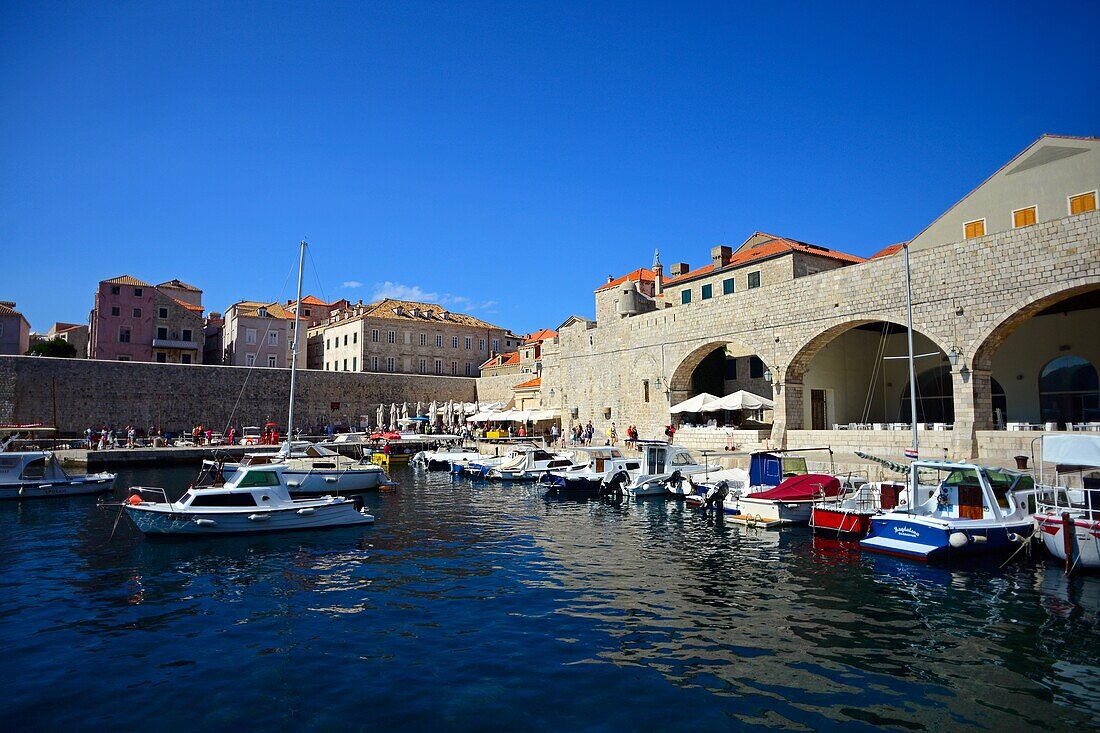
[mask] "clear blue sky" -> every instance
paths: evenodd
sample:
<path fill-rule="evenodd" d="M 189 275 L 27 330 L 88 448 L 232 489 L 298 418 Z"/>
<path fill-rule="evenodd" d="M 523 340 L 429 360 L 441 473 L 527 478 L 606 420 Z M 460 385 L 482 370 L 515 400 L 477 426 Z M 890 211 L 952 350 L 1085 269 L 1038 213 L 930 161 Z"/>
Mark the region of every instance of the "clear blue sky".
<path fill-rule="evenodd" d="M 519 332 L 559 324 L 571 313 L 592 314 L 592 291 L 608 276 L 648 264 L 657 246 L 664 261 L 703 264 L 715 244 L 738 244 L 757 229 L 862 254 L 909 237 L 1043 132 L 1099 135 L 1100 2 L 988 3 L 640 3 L 22 2 L 0 1 L 0 252 L 0 300 L 16 300 L 35 328 L 44 331 L 55 320 L 85 322 L 97 280 L 126 273 L 157 283 L 175 276 L 204 288 L 206 308 L 220 310 L 235 300 L 289 298 L 297 240 L 309 236 L 318 273 L 307 270 L 307 291 L 328 297 L 370 298 L 380 292 L 429 294 Z"/>

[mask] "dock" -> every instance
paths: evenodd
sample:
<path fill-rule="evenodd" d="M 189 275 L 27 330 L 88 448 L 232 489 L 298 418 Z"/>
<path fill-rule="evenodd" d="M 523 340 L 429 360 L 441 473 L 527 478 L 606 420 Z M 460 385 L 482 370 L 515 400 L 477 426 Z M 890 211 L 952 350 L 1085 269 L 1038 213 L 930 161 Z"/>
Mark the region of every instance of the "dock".
<path fill-rule="evenodd" d="M 53 452 L 63 466 L 73 466 L 86 467 L 89 472 L 110 468 L 151 466 L 169 464 L 197 464 L 204 459 L 212 459 L 216 457 L 243 457 L 244 453 L 253 452 L 267 448 L 274 450 L 278 446 L 221 446 L 175 447 L 152 447 L 122 448 L 102 450 L 74 449 L 59 449 Z"/>

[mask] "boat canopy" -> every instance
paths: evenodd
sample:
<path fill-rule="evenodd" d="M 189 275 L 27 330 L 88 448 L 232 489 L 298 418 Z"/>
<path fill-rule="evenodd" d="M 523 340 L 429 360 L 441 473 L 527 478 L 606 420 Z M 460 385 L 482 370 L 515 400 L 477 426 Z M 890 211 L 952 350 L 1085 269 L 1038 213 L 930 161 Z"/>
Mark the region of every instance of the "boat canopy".
<path fill-rule="evenodd" d="M 750 499 L 765 499 L 777 501 L 805 501 L 823 497 L 828 498 L 837 497 L 840 493 L 840 482 L 838 478 L 824 474 L 805 474 L 790 477 L 784 480 L 777 486 L 768 490 L 747 495 Z"/>
<path fill-rule="evenodd" d="M 669 410 L 671 414 L 701 412 L 704 405 L 720 399 L 713 395 L 704 392 L 672 406 Z"/>
<path fill-rule="evenodd" d="M 764 397 L 742 390 L 738 390 L 721 398 L 705 403 L 699 411 L 706 412 L 712 412 L 724 410 L 749 410 L 770 409 L 774 408 L 774 402 Z"/>
<path fill-rule="evenodd" d="M 1100 435 L 1043 435 L 1042 440 L 1042 461 L 1065 466 L 1100 467 Z"/>

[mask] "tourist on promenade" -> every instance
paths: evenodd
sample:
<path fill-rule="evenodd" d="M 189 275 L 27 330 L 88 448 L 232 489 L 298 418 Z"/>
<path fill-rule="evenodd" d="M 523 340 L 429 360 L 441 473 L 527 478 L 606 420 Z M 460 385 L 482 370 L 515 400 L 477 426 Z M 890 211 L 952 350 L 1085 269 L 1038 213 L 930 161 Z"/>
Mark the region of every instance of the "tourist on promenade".
<path fill-rule="evenodd" d="M 585 439 L 584 444 L 590 447 L 595 431 L 590 419 L 587 423 L 585 430 Z"/>
<path fill-rule="evenodd" d="M 227 438 L 229 446 L 235 444 L 235 427 L 230 427 L 228 431 Z"/>
<path fill-rule="evenodd" d="M 677 429 L 671 424 L 666 426 L 665 430 L 665 434 L 668 440 L 668 443 L 671 444 L 674 442 L 674 436 Z"/>
<path fill-rule="evenodd" d="M 95 443 L 93 439 L 93 433 L 90 427 L 84 431 L 85 441 L 88 450 L 95 450 Z"/>
<path fill-rule="evenodd" d="M 614 447 L 617 443 L 617 432 L 616 427 L 614 423 L 612 423 L 609 432 L 609 439 L 610 445 Z"/>
<path fill-rule="evenodd" d="M 551 445 L 555 445 L 557 443 L 559 435 L 558 427 L 556 423 L 554 423 L 551 428 L 550 435 L 551 433 Z"/>
<path fill-rule="evenodd" d="M 108 429 L 105 424 L 100 431 L 99 442 L 99 450 L 106 450 L 108 446 L 109 437 L 108 433 Z"/>
<path fill-rule="evenodd" d="M 127 432 L 127 447 L 132 448 L 136 447 L 136 431 L 132 425 L 128 425 L 126 430 Z"/>

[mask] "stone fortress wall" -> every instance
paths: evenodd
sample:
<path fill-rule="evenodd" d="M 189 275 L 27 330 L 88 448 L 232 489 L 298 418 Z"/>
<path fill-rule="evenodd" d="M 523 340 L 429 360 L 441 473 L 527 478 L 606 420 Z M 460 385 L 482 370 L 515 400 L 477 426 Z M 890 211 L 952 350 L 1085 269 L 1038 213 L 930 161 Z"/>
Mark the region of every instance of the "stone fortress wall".
<path fill-rule="evenodd" d="M 118 429 L 130 424 L 141 430 L 157 425 L 167 432 L 189 431 L 197 422 L 220 432 L 231 420 L 235 426 L 260 425 L 268 418 L 285 427 L 291 371 L 282 369 L 43 358 L 0 355 L 0 424 L 42 423 L 66 434 L 105 424 Z M 295 422 L 301 429 L 332 422 L 355 423 L 365 414 L 373 424 L 379 403 L 423 402 L 425 407 L 431 401 L 472 401 L 475 396 L 475 379 L 462 377 L 298 370 Z"/>

